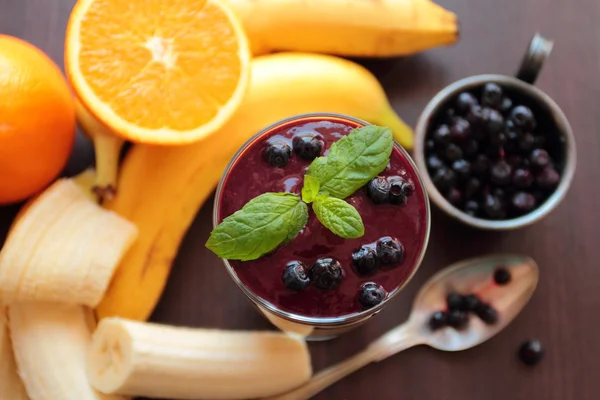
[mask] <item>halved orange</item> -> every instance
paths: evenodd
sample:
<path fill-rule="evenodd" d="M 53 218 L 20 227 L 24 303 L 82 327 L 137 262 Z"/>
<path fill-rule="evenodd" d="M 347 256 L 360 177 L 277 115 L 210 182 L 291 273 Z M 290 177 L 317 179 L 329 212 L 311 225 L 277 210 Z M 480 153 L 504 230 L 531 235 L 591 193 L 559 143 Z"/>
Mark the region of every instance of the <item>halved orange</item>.
<path fill-rule="evenodd" d="M 240 22 L 228 6 L 221 0 L 153 0 L 137 1 L 115 0 L 79 0 L 72 11 L 66 32 L 65 61 L 67 75 L 77 95 L 92 114 L 119 135 L 134 142 L 177 145 L 197 141 L 221 127 L 238 107 L 244 95 L 249 80 L 251 55 L 247 39 Z"/>

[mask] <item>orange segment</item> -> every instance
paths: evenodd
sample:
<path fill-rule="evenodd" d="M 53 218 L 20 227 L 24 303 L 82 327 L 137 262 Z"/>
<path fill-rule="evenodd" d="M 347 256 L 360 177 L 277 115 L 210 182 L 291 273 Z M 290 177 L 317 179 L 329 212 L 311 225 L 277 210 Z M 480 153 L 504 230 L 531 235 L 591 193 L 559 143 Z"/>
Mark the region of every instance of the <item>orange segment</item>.
<path fill-rule="evenodd" d="M 250 53 L 246 37 L 238 20 L 230 9 L 219 0 L 147 0 L 140 2 L 117 0 L 79 0 L 71 13 L 66 36 L 66 70 L 77 95 L 89 110 L 116 133 L 131 141 L 160 144 L 182 144 L 195 141 L 215 131 L 225 123 L 237 108 L 244 94 L 249 78 Z"/>

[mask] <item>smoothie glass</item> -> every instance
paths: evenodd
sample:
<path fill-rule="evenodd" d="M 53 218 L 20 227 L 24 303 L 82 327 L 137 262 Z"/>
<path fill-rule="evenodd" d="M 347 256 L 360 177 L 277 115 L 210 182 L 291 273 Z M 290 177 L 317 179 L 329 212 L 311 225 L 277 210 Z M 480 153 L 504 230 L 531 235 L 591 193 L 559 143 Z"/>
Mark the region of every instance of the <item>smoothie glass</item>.
<path fill-rule="evenodd" d="M 416 167 L 407 152 L 396 143 L 394 143 L 393 159 L 405 169 L 412 178 L 419 200 L 417 217 L 423 229 L 419 230 L 420 241 L 413 247 L 409 265 L 402 265 L 404 275 L 398 285 L 388 289 L 388 295 L 382 302 L 370 309 L 333 316 L 318 316 L 285 310 L 275 301 L 270 301 L 259 295 L 243 278 L 229 260 L 222 259 L 233 280 L 251 302 L 270 322 L 283 331 L 300 335 L 309 340 L 326 340 L 337 336 L 364 323 L 369 318 L 381 311 L 410 280 L 418 268 L 423 258 L 428 242 L 430 226 L 430 214 L 429 201 L 423 183 Z M 224 192 L 230 174 L 237 164 L 241 160 L 256 146 L 281 131 L 324 121 L 336 124 L 344 124 L 350 129 L 370 125 L 366 122 L 349 116 L 329 113 L 314 113 L 295 116 L 276 122 L 259 132 L 246 142 L 229 163 L 217 187 L 214 206 L 213 221 L 215 227 L 223 220 L 221 213 L 225 199 Z M 260 175 L 260 171 L 251 171 L 252 168 L 245 168 L 248 172 L 249 180 L 253 173 Z"/>

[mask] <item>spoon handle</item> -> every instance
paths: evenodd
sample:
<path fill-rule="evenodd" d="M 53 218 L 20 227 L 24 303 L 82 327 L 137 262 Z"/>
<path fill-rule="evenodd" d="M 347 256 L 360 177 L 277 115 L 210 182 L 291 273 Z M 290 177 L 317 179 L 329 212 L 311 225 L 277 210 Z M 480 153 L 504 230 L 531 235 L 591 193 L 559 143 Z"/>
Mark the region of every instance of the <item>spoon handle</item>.
<path fill-rule="evenodd" d="M 338 381 L 372 362 L 379 361 L 419 343 L 415 338 L 407 323 L 392 330 L 378 339 L 362 351 L 316 374 L 305 384 L 298 388 L 281 395 L 265 398 L 262 400 L 305 400 L 310 398 Z"/>

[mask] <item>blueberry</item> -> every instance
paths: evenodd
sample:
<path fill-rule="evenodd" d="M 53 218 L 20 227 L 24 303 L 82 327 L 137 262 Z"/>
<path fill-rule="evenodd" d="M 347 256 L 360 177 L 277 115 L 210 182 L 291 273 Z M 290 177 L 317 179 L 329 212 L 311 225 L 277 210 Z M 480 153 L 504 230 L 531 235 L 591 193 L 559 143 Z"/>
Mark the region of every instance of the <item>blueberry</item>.
<path fill-rule="evenodd" d="M 491 325 L 495 324 L 498 320 L 498 314 L 495 308 L 489 305 L 481 302 L 475 310 L 476 315 L 486 324 Z"/>
<path fill-rule="evenodd" d="M 530 108 L 520 105 L 512 109 L 510 113 L 510 119 L 514 124 L 518 128 L 525 130 L 531 130 L 536 126 L 535 119 L 533 113 Z"/>
<path fill-rule="evenodd" d="M 482 107 L 475 105 L 477 106 L 473 106 L 467 115 L 467 121 L 470 123 L 471 129 L 475 136 L 476 140 L 481 140 L 485 137 L 483 128 L 484 128 L 486 120 Z"/>
<path fill-rule="evenodd" d="M 460 205 L 460 204 L 462 200 L 462 193 L 456 188 L 454 187 L 449 190 L 448 191 L 445 196 L 448 201 L 452 204 L 456 206 Z"/>
<path fill-rule="evenodd" d="M 514 130 L 510 129 L 506 129 L 505 132 L 506 137 L 508 141 L 512 141 L 513 142 L 518 141 L 518 140 L 520 137 L 520 133 Z"/>
<path fill-rule="evenodd" d="M 470 126 L 469 122 L 465 119 L 461 118 L 456 118 L 450 128 L 451 134 L 451 140 L 459 142 L 465 140 L 469 137 L 470 131 Z"/>
<path fill-rule="evenodd" d="M 263 154 L 265 161 L 272 166 L 279 168 L 283 168 L 288 162 L 291 155 L 291 150 L 290 146 L 285 142 L 279 141 L 275 141 L 267 144 Z"/>
<path fill-rule="evenodd" d="M 451 108 L 450 108 L 445 111 L 446 121 L 450 124 L 453 122 L 456 117 L 457 114 L 455 109 Z"/>
<path fill-rule="evenodd" d="M 462 150 L 458 145 L 451 143 L 446 146 L 445 153 L 444 153 L 447 160 L 451 162 L 463 158 L 463 155 Z"/>
<path fill-rule="evenodd" d="M 553 167 L 548 167 L 541 171 L 538 175 L 535 180 L 537 185 L 541 188 L 547 190 L 551 190 L 557 187 L 560 180 L 560 175 Z"/>
<path fill-rule="evenodd" d="M 512 198 L 511 202 L 512 206 L 518 213 L 523 214 L 531 211 L 535 208 L 536 204 L 535 198 L 532 194 L 525 192 L 517 192 Z"/>
<path fill-rule="evenodd" d="M 414 183 L 408 180 L 403 180 L 402 183 L 402 189 L 405 195 L 405 196 L 410 197 L 414 194 L 415 190 L 415 188 Z"/>
<path fill-rule="evenodd" d="M 519 150 L 524 151 L 528 151 L 532 149 L 534 147 L 535 143 L 535 137 L 530 133 L 524 133 L 520 139 L 519 138 L 518 146 Z"/>
<path fill-rule="evenodd" d="M 305 265 L 301 262 L 297 261 L 293 261 L 288 263 L 283 273 L 281 278 L 283 283 L 287 288 L 292 290 L 299 291 L 304 289 L 310 284 L 310 280 L 306 272 Z"/>
<path fill-rule="evenodd" d="M 504 189 L 500 188 L 494 188 L 492 191 L 492 195 L 493 195 L 499 199 L 502 203 L 504 203 L 506 199 L 506 192 Z"/>
<path fill-rule="evenodd" d="M 484 106 L 496 108 L 500 108 L 503 98 L 503 93 L 502 88 L 498 85 L 494 83 L 487 83 L 483 89 L 481 103 Z"/>
<path fill-rule="evenodd" d="M 340 263 L 338 261 L 331 258 L 320 258 L 311 267 L 309 273 L 311 282 L 318 288 L 322 290 L 332 290 L 338 287 L 343 278 L 343 270 Z"/>
<path fill-rule="evenodd" d="M 544 353 L 542 345 L 539 340 L 528 340 L 521 344 L 518 351 L 518 355 L 520 359 L 524 364 L 532 366 L 538 363 L 543 359 Z"/>
<path fill-rule="evenodd" d="M 461 178 L 467 178 L 470 174 L 471 166 L 469 162 L 463 159 L 461 159 L 453 162 L 452 167 L 452 169 L 456 172 L 460 179 Z"/>
<path fill-rule="evenodd" d="M 470 111 L 471 107 L 479 104 L 475 96 L 468 92 L 463 92 L 458 95 L 456 102 L 456 108 L 460 113 L 464 115 Z"/>
<path fill-rule="evenodd" d="M 463 311 L 475 311 L 481 304 L 482 303 L 480 298 L 474 294 L 470 294 L 463 296 Z"/>
<path fill-rule="evenodd" d="M 433 139 L 437 145 L 442 146 L 444 146 L 450 143 L 451 138 L 451 134 L 450 129 L 447 125 L 443 124 L 438 127 L 437 128 L 433 133 Z"/>
<path fill-rule="evenodd" d="M 447 313 L 442 311 L 437 311 L 432 314 L 430 318 L 428 323 L 429 327 L 432 331 L 435 331 L 444 327 L 447 325 Z"/>
<path fill-rule="evenodd" d="M 389 197 L 390 187 L 391 186 L 389 181 L 383 177 L 376 177 L 370 181 L 367 185 L 367 193 L 370 199 L 376 204 L 383 204 L 387 202 Z"/>
<path fill-rule="evenodd" d="M 491 218 L 498 219 L 505 217 L 505 212 L 504 207 L 500 199 L 493 195 L 489 194 L 484 197 L 483 209 L 486 214 Z"/>
<path fill-rule="evenodd" d="M 546 139 L 544 136 L 540 135 L 536 136 L 535 137 L 535 147 L 543 148 L 546 144 Z"/>
<path fill-rule="evenodd" d="M 489 141 L 493 146 L 498 147 L 502 146 L 507 142 L 507 138 L 505 133 L 503 132 L 497 132 L 495 133 L 491 133 L 489 136 Z"/>
<path fill-rule="evenodd" d="M 468 140 L 462 147 L 463 151 L 465 155 L 470 157 L 476 155 L 479 149 L 479 146 L 476 140 Z"/>
<path fill-rule="evenodd" d="M 505 161 L 501 160 L 496 163 L 492 166 L 490 174 L 492 182 L 498 185 L 505 185 L 511 182 L 512 167 Z"/>
<path fill-rule="evenodd" d="M 513 183 L 516 187 L 521 188 L 526 188 L 530 187 L 533 182 L 533 176 L 531 172 L 527 169 L 522 168 L 518 168 L 514 171 L 513 178 Z"/>
<path fill-rule="evenodd" d="M 465 203 L 464 210 L 467 214 L 471 216 L 476 217 L 478 213 L 480 208 L 479 203 L 473 200 L 470 200 Z"/>
<path fill-rule="evenodd" d="M 477 178 L 471 178 L 466 181 L 464 192 L 465 192 L 465 198 L 469 199 L 473 197 L 474 195 L 478 193 L 481 188 L 481 181 Z"/>
<path fill-rule="evenodd" d="M 549 165 L 550 161 L 550 157 L 547 151 L 543 149 L 534 149 L 530 155 L 530 163 L 534 168 L 538 169 L 542 169 Z"/>
<path fill-rule="evenodd" d="M 518 155 L 514 155 L 509 156 L 507 159 L 508 164 L 514 169 L 518 168 L 525 165 L 525 159 Z"/>
<path fill-rule="evenodd" d="M 440 191 L 444 192 L 448 190 L 454 186 L 456 182 L 456 175 L 453 170 L 446 167 L 442 167 L 435 172 L 432 178 L 434 184 Z"/>
<path fill-rule="evenodd" d="M 463 310 L 463 303 L 464 299 L 462 295 L 456 292 L 450 292 L 446 297 L 446 301 L 447 307 L 451 310 Z"/>
<path fill-rule="evenodd" d="M 366 246 L 362 246 L 354 251 L 352 254 L 352 265 L 355 270 L 359 275 L 366 276 L 372 275 L 376 272 L 378 267 L 377 262 L 377 258 L 375 250 L 371 248 Z"/>
<path fill-rule="evenodd" d="M 511 110 L 513 103 L 511 99 L 507 97 L 503 97 L 500 109 L 502 112 L 506 114 L 507 113 Z"/>
<path fill-rule="evenodd" d="M 472 164 L 472 173 L 480 177 L 484 177 L 487 176 L 491 163 L 489 159 L 486 155 L 480 154 L 475 158 Z"/>
<path fill-rule="evenodd" d="M 386 296 L 386 292 L 382 286 L 372 282 L 369 282 L 362 285 L 359 292 L 358 297 L 358 301 L 363 309 L 369 309 L 377 305 L 383 301 Z"/>
<path fill-rule="evenodd" d="M 428 152 L 435 150 L 435 143 L 432 139 L 426 141 L 425 147 Z"/>
<path fill-rule="evenodd" d="M 396 205 L 405 205 L 407 201 L 407 197 L 403 189 L 403 181 L 396 180 L 391 182 L 389 192 L 389 203 Z"/>
<path fill-rule="evenodd" d="M 314 135 L 301 135 L 293 137 L 293 144 L 294 152 L 299 156 L 305 160 L 311 161 L 320 156 L 323 150 L 324 146 L 324 141 L 318 135 Z"/>
<path fill-rule="evenodd" d="M 402 262 L 404 258 L 404 248 L 402 244 L 398 241 L 390 237 L 383 237 L 378 240 L 376 247 L 377 249 L 377 255 L 379 263 L 382 268 L 392 267 Z"/>
<path fill-rule="evenodd" d="M 427 158 L 427 165 L 430 170 L 434 171 L 444 166 L 444 162 L 436 155 L 432 155 Z"/>
<path fill-rule="evenodd" d="M 485 121 L 485 126 L 487 130 L 490 135 L 494 135 L 499 133 L 503 131 L 505 126 L 504 119 L 501 113 L 494 109 L 490 108 L 484 108 L 483 113 Z"/>
<path fill-rule="evenodd" d="M 507 268 L 503 267 L 499 267 L 495 269 L 493 276 L 494 282 L 499 285 L 504 285 L 510 282 L 511 278 L 511 275 Z"/>
<path fill-rule="evenodd" d="M 447 324 L 458 330 L 462 330 L 467 327 L 469 320 L 469 316 L 466 312 L 456 309 L 449 311 L 447 319 Z"/>

